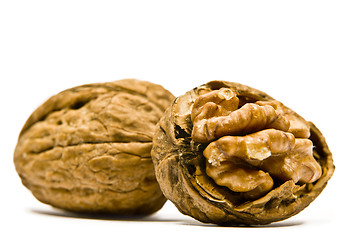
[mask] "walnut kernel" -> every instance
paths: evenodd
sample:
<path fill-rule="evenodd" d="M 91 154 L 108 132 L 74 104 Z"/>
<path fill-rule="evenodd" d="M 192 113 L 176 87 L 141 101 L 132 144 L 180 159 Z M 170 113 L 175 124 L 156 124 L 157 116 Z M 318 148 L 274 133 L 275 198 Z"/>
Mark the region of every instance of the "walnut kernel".
<path fill-rule="evenodd" d="M 300 118 L 290 113 L 284 114 L 285 106 L 274 100 L 268 103 L 264 101 L 257 103 L 247 103 L 237 109 L 237 105 L 232 105 L 234 110 L 228 112 L 219 117 L 216 111 L 210 111 L 208 103 L 213 103 L 212 109 L 221 109 L 229 105 L 226 98 L 216 104 L 215 103 L 222 96 L 224 91 L 228 92 L 233 90 L 222 88 L 200 96 L 195 102 L 192 111 L 193 126 L 192 137 L 194 141 L 203 142 L 207 141 L 197 136 L 206 136 L 208 144 L 214 138 L 219 138 L 208 145 L 203 153 L 207 161 L 207 172 L 211 172 L 210 177 L 219 185 L 228 187 L 232 190 L 238 192 L 252 191 L 256 188 L 262 189 L 262 193 L 258 192 L 257 197 L 271 191 L 270 180 L 267 180 L 269 188 L 260 187 L 263 183 L 263 178 L 257 178 L 255 173 L 264 175 L 262 171 L 254 171 L 253 167 L 266 171 L 272 176 L 284 181 L 291 180 L 295 182 L 310 183 L 316 181 L 321 175 L 321 168 L 314 158 L 312 152 L 312 144 L 311 140 L 296 137 L 293 133 L 287 131 L 292 131 L 301 136 L 307 136 L 310 131 L 306 124 L 302 124 L 300 131 L 298 122 L 303 122 Z M 248 172 L 247 178 L 252 173 L 251 183 L 253 188 L 241 188 L 239 183 L 246 184 L 251 180 L 243 181 L 236 181 L 241 171 Z M 226 163 L 226 170 L 218 166 Z M 236 97 L 235 91 L 231 93 L 232 99 Z M 198 101 L 204 102 L 203 107 Z M 206 104 L 202 99 L 207 98 Z M 234 134 L 239 136 L 225 136 Z"/>

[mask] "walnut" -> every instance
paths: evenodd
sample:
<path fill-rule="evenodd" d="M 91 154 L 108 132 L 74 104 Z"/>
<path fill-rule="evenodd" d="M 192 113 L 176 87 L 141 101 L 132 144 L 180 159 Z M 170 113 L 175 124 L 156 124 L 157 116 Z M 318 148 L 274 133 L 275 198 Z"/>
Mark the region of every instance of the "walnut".
<path fill-rule="evenodd" d="M 152 146 L 152 140 L 156 125 L 165 110 L 175 97 L 161 86 L 147 82 L 129 79 L 112 82 L 84 85 L 66 90 L 52 97 L 33 112 L 25 124 L 20 134 L 14 155 L 15 167 L 25 186 L 30 189 L 34 196 L 40 201 L 62 209 L 79 212 L 131 214 L 150 214 L 160 209 L 166 200 L 162 193 L 156 180 L 150 153 Z"/>
<path fill-rule="evenodd" d="M 332 156 L 323 136 L 313 123 L 307 121 L 292 110 L 263 92 L 237 83 L 213 81 L 194 89 L 177 98 L 167 110 L 159 123 L 153 141 L 152 155 L 155 166 L 156 177 L 165 196 L 174 203 L 181 212 L 206 223 L 227 224 L 265 224 L 286 219 L 298 213 L 312 202 L 323 190 L 334 171 Z"/>

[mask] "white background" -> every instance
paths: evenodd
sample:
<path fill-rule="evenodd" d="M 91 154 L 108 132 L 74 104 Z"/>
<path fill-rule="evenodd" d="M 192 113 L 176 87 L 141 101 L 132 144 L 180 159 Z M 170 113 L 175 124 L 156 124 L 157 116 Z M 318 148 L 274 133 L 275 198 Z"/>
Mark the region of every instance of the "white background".
<path fill-rule="evenodd" d="M 185 1 L 136 1 L 48 1 L 31 1 L 1 0 L 0 5 L 0 115 L 0 144 L 1 148 L 0 185 L 1 224 L 0 239 L 7 239 L 81 239 L 136 239 L 154 237 L 161 239 L 186 239 L 196 237 L 203 239 L 220 238 L 252 239 L 263 238 L 304 239 L 318 237 L 341 236 L 358 227 L 359 203 L 357 196 L 359 187 L 359 102 L 358 95 L 360 75 L 360 1 Z M 21 183 L 14 169 L 12 156 L 19 131 L 32 111 L 50 96 L 67 88 L 86 83 L 112 81 L 125 78 L 135 78 L 161 84 L 177 96 L 194 87 L 215 79 L 239 82 L 259 89 L 278 99 L 318 126 L 325 136 L 333 153 L 336 171 L 323 193 L 305 210 L 289 220 L 263 227 L 247 227 L 227 228 L 203 224 L 183 215 L 169 202 L 159 212 L 144 219 L 133 219 L 118 217 L 111 219 L 97 219 L 63 213 L 37 201 Z"/>

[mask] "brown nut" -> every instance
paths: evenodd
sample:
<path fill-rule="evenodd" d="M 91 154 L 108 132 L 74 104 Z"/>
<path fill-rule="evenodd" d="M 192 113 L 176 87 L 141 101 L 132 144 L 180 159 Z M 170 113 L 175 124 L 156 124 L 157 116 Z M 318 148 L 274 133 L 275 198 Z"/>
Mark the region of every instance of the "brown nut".
<path fill-rule="evenodd" d="M 310 204 L 323 190 L 334 171 L 332 156 L 322 134 L 312 123 L 305 120 L 293 111 L 263 92 L 237 83 L 213 81 L 190 91 L 176 99 L 161 119 L 154 137 L 152 153 L 157 178 L 164 195 L 175 204 L 180 211 L 203 222 L 221 224 L 265 224 L 286 219 L 298 213 Z"/>
<path fill-rule="evenodd" d="M 40 201 L 62 209 L 79 212 L 116 213 L 121 214 L 150 214 L 160 209 L 166 200 L 162 193 L 156 180 L 150 153 L 152 146 L 152 140 L 156 125 L 165 110 L 174 99 L 173 95 L 162 87 L 153 83 L 131 79 L 127 79 L 113 82 L 83 85 L 66 90 L 52 97 L 33 112 L 25 124 L 20 134 L 14 155 L 14 161 L 16 169 L 23 183 L 33 194 Z"/>

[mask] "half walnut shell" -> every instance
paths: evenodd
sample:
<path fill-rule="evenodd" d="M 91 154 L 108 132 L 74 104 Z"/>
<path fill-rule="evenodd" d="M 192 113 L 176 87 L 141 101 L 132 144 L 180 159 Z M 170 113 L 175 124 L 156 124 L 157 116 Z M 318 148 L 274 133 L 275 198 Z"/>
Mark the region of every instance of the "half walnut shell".
<path fill-rule="evenodd" d="M 153 140 L 152 156 L 155 167 L 156 177 L 165 196 L 174 203 L 181 212 L 205 223 L 228 224 L 265 224 L 286 219 L 298 213 L 310 204 L 323 190 L 334 171 L 332 156 L 323 136 L 313 123 L 306 121 L 293 111 L 263 92 L 237 83 L 217 81 L 213 81 L 192 90 L 177 98 L 161 119 Z"/>
<path fill-rule="evenodd" d="M 166 200 L 162 193 L 156 180 L 150 153 L 152 146 L 152 140 L 156 125 L 166 109 L 170 105 L 174 98 L 172 94 L 159 85 L 148 82 L 131 79 L 127 79 L 112 82 L 82 85 L 63 91 L 49 99 L 34 111 L 25 124 L 20 134 L 14 155 L 14 161 L 16 169 L 23 183 L 33 194 L 40 201 L 58 208 L 78 212 L 128 214 L 150 214 L 160 209 Z"/>

